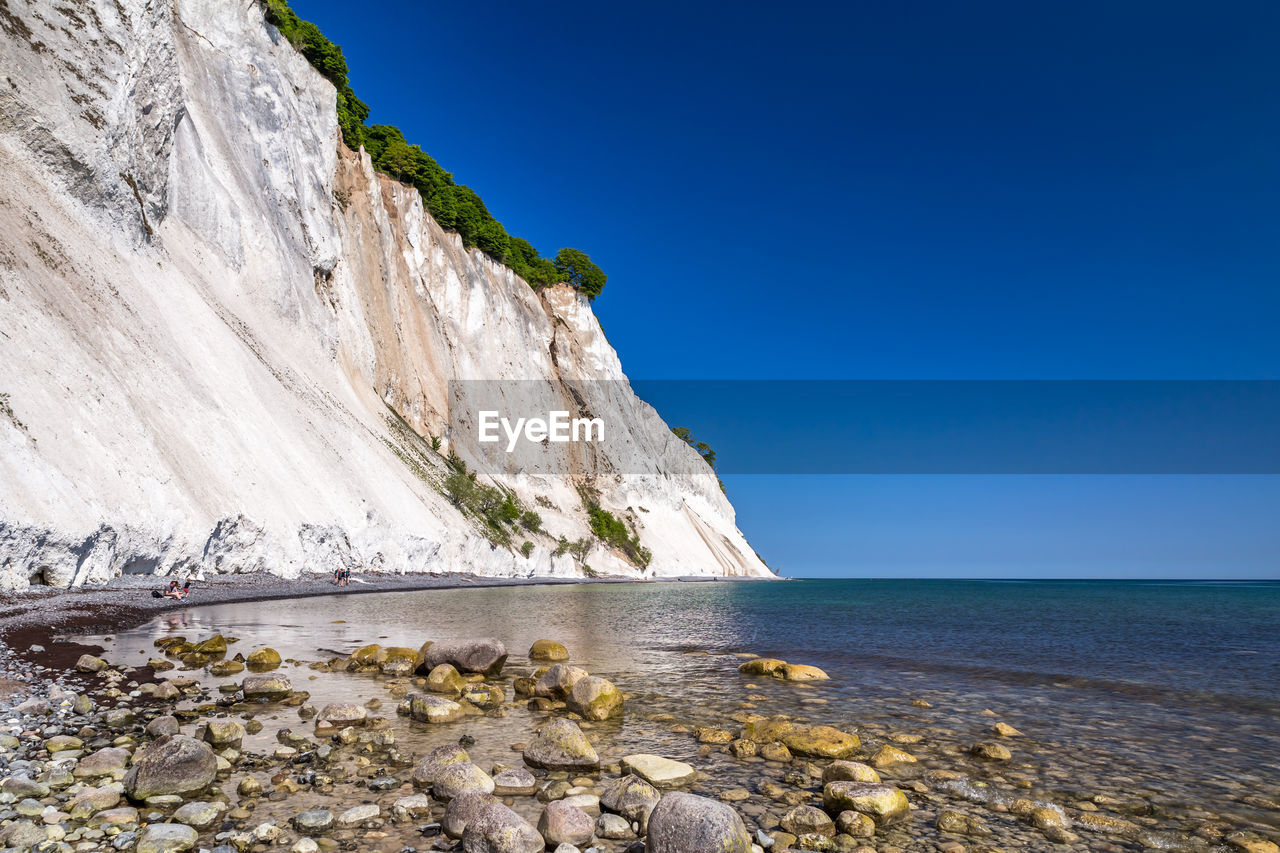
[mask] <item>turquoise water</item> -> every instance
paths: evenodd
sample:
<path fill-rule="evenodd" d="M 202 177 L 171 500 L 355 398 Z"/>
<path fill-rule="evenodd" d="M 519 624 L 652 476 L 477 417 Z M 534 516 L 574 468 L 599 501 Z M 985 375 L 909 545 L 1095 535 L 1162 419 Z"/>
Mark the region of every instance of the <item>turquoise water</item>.
<path fill-rule="evenodd" d="M 937 786 L 919 799 L 923 827 L 932 808 L 976 809 L 990 820 L 1014 796 L 1069 806 L 1104 795 L 1149 803 L 1146 845 L 1181 848 L 1205 822 L 1275 833 L 1280 821 L 1280 767 L 1280 583 L 1042 582 L 814 580 L 779 583 L 684 583 L 485 588 L 354 595 L 192 608 L 116 636 L 108 646 L 126 661 L 154 653 L 153 638 L 176 631 L 192 638 L 218 632 L 241 638 L 240 651 L 267 644 L 300 661 L 323 660 L 370 642 L 417 647 L 425 640 L 497 635 L 512 650 L 508 673 L 529 672 L 524 652 L 540 636 L 564 641 L 577 664 L 614 680 L 629 696 L 625 721 L 598 727 L 603 755 L 653 751 L 693 763 L 704 772 L 704 794 L 740 786 L 754 791 L 763 778 L 784 779 L 784 771 L 704 749 L 688 734 L 673 733 L 670 715 L 679 723 L 735 728 L 733 712 L 781 713 L 858 732 L 870 752 L 902 732 L 923 738 L 907 748 L 921 759 L 920 769 L 964 773 L 965 782 Z M 505 718 L 467 722 L 483 760 L 511 760 L 509 744 L 526 738 L 532 718 L 517 704 Z M 735 670 L 745 652 L 821 666 L 833 679 L 810 687 L 739 675 Z M 369 676 L 335 673 L 316 677 L 296 671 L 317 704 L 385 695 L 385 688 Z M 996 717 L 1028 735 L 1009 742 L 1014 761 L 996 766 L 969 757 L 968 745 L 989 739 Z M 402 721 L 405 744 L 417 752 L 459 736 L 447 727 L 424 728 Z M 753 797 L 739 807 L 766 828 L 776 806 Z M 1008 820 L 996 834 L 1015 846 L 1028 843 L 1023 824 Z M 1086 835 L 1085 846 L 1105 850 L 1115 840 Z"/>

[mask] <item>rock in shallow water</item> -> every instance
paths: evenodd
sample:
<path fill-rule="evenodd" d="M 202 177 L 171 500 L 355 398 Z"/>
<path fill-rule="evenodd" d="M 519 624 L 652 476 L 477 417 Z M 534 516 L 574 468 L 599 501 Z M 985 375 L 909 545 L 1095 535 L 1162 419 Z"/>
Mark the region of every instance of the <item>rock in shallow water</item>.
<path fill-rule="evenodd" d="M 439 774 L 432 787 L 432 793 L 437 799 L 448 801 L 466 792 L 475 791 L 491 794 L 494 789 L 494 783 L 490 776 L 477 766 L 469 762 L 459 762 L 447 766 Z"/>
<path fill-rule="evenodd" d="M 458 703 L 438 695 L 422 693 L 410 694 L 407 699 L 409 707 L 409 716 L 416 721 L 434 723 L 445 723 L 454 721 L 462 717 L 465 713 L 463 707 Z"/>
<path fill-rule="evenodd" d="M 435 642 L 423 649 L 419 654 L 418 671 L 424 674 L 442 664 L 450 664 L 460 671 L 495 675 L 500 674 L 508 654 L 504 644 L 500 640 L 493 638 Z"/>
<path fill-rule="evenodd" d="M 650 817 L 647 838 L 646 853 L 750 853 L 751 840 L 741 819 L 733 808 L 713 800 L 683 792 L 672 792 L 664 795 Z"/>
<path fill-rule="evenodd" d="M 588 676 L 575 681 L 566 700 L 569 708 L 588 720 L 600 721 L 623 714 L 623 698 L 621 692 L 608 680 L 594 676 Z"/>
<path fill-rule="evenodd" d="M 426 788 L 433 786 L 447 767 L 458 763 L 471 762 L 468 754 L 462 747 L 450 744 L 434 748 L 415 765 L 412 775 L 412 780 L 417 787 Z"/>
<path fill-rule="evenodd" d="M 536 661 L 563 661 L 569 659 L 569 653 L 564 645 L 556 641 L 548 639 L 539 639 L 533 643 L 529 651 L 529 659 Z"/>
<path fill-rule="evenodd" d="M 469 823 L 462 837 L 462 847 L 465 853 L 542 853 L 545 847 L 544 840 L 535 828 L 513 811 L 500 803 L 493 803 L 484 809 L 478 817 Z"/>
<path fill-rule="evenodd" d="M 839 781 L 826 784 L 823 790 L 823 806 L 827 813 L 834 814 L 849 810 L 864 814 L 872 818 L 878 826 L 889 826 L 907 820 L 910 815 L 910 807 L 905 794 L 895 786 L 887 784 Z"/>
<path fill-rule="evenodd" d="M 272 701 L 286 698 L 292 692 L 293 688 L 290 680 L 286 676 L 275 674 L 254 674 L 246 677 L 242 684 L 242 690 L 246 699 L 252 700 L 263 699 Z"/>
<path fill-rule="evenodd" d="M 587 670 L 565 664 L 555 664 L 549 668 L 536 681 L 533 692 L 535 696 L 552 699 L 565 700 L 576 682 L 589 676 Z"/>
<path fill-rule="evenodd" d="M 579 771 L 593 771 L 599 768 L 599 756 L 575 722 L 565 719 L 555 719 L 543 726 L 523 751 L 523 758 L 530 766 L 550 770 Z"/>
<path fill-rule="evenodd" d="M 539 820 L 537 828 L 549 847 L 564 843 L 582 846 L 590 841 L 595 831 L 595 821 L 582 809 L 564 800 L 548 803 Z"/>
<path fill-rule="evenodd" d="M 468 825 L 479 817 L 484 810 L 499 801 L 494 795 L 478 790 L 464 792 L 455 797 L 448 803 L 441 824 L 444 834 L 451 838 L 461 840 Z"/>
<path fill-rule="evenodd" d="M 689 785 L 697 779 L 697 772 L 691 765 L 652 754 L 633 754 L 622 759 L 621 764 L 623 771 L 635 774 L 656 788 L 663 790 Z"/>
<path fill-rule="evenodd" d="M 138 838 L 134 849 L 135 853 L 179 853 L 193 849 L 198 841 L 198 834 L 195 829 L 181 824 L 160 823 L 151 824 L 144 828 Z"/>

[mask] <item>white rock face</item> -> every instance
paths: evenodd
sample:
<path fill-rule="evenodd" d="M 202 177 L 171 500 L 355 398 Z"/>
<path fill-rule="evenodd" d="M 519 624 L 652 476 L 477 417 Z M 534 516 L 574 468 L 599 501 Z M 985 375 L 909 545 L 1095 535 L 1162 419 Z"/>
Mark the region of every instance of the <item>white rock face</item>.
<path fill-rule="evenodd" d="M 9 0 L 0 12 L 0 590 L 99 583 L 122 573 L 269 572 L 286 577 L 334 571 L 467 572 L 499 576 L 577 576 L 588 563 L 596 573 L 638 576 L 769 574 L 735 527 L 733 511 L 706 465 L 633 393 L 587 302 L 566 286 L 537 294 L 512 273 L 438 228 L 412 190 L 373 173 L 368 159 L 339 145 L 332 87 L 264 21 L 257 3 L 175 0 Z M 557 446 L 551 466 L 517 472 L 486 464 L 467 434 L 449 432 L 456 402 L 449 379 L 537 379 L 626 428 L 608 452 L 583 445 Z M 549 535 L 534 536 L 531 556 L 491 543 L 475 520 L 462 515 L 440 492 L 447 470 L 424 436 L 434 436 L 541 514 Z M 654 559 L 644 572 L 598 542 L 584 560 L 554 555 L 555 537 L 589 537 L 579 486 L 599 489 L 601 505 L 632 524 Z"/>

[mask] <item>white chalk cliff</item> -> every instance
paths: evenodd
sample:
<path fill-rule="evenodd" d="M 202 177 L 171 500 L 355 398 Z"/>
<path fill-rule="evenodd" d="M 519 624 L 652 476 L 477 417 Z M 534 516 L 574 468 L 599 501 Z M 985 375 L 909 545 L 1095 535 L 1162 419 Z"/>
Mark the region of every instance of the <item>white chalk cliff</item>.
<path fill-rule="evenodd" d="M 706 464 L 634 395 L 587 302 L 564 285 L 536 294 L 523 280 L 437 226 L 414 191 L 372 171 L 368 158 L 339 144 L 333 88 L 266 22 L 258 3 L 211 0 L 0 0 L 0 590 L 98 583 L 123 573 L 270 572 L 286 577 L 334 571 L 467 572 L 496 576 L 575 575 L 586 570 L 632 577 L 769 574 L 736 527 L 733 510 Z M 542 379 L 586 409 L 626 425 L 615 451 L 563 445 L 551 469 L 510 470 L 487 465 L 451 423 L 451 379 Z M 542 516 L 547 535 L 515 535 L 535 543 L 530 555 L 491 542 L 476 518 L 464 515 L 441 492 L 446 467 L 429 436 L 468 459 L 483 481 L 501 483 Z M 598 541 L 584 559 L 555 554 L 556 537 L 589 538 L 579 487 L 598 489 L 602 506 L 629 522 L 653 556 L 646 571 Z"/>

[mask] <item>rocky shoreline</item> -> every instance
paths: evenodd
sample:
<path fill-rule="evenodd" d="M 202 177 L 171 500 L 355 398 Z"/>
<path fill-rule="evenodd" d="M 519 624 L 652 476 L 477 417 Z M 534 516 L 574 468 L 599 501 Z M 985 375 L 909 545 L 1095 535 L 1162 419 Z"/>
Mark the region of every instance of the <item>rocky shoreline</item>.
<path fill-rule="evenodd" d="M 935 730 L 862 730 L 807 715 L 823 712 L 827 674 L 814 666 L 740 653 L 730 674 L 746 701 L 677 714 L 653 712 L 625 686 L 573 664 L 570 649 L 549 638 L 513 655 L 499 638 L 426 642 L 417 648 L 369 644 L 320 660 L 286 659 L 268 646 L 240 647 L 235 636 L 189 634 L 176 627 L 160 630 L 143 665 L 128 665 L 113 652 L 65 643 L 0 651 L 0 666 L 18 685 L 19 703 L 0 717 L 0 849 L 236 852 L 273 850 L 462 851 L 466 853 L 575 853 L 757 853 L 793 850 L 898 853 L 911 850 L 980 853 L 1020 849 L 1239 851 L 1277 853 L 1266 827 L 1242 827 L 1206 811 L 1191 831 L 1174 832 L 1152 801 L 1104 794 L 1062 802 L 1045 800 L 1020 780 L 1013 757 L 1032 748 L 1024 733 L 991 714 L 981 741 L 948 742 Z M 135 610 L 101 610 L 138 587 L 62 596 L 63 625 L 115 627 L 182 605 L 149 597 Z M 630 725 L 663 733 L 653 744 L 682 743 L 678 749 L 631 752 L 614 749 L 620 728 Z M 523 728 L 519 741 L 500 744 L 510 759 L 481 759 L 493 730 L 483 724 L 504 718 Z M 197 603 L 272 596 L 269 585 L 214 588 Z M 313 702 L 311 686 L 326 678 L 343 679 L 348 701 Z M 10 641 L 40 630 L 29 610 L 6 617 Z M 796 713 L 768 713 L 767 692 L 785 692 Z M 911 710 L 925 715 L 930 703 L 917 698 Z"/>

